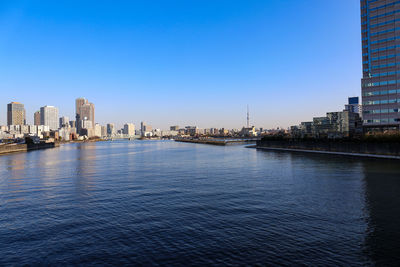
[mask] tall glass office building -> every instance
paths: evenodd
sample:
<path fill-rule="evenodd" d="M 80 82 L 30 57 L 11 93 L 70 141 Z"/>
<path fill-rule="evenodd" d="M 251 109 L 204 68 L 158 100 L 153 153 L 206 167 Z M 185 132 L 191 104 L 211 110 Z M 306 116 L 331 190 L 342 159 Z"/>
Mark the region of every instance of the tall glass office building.
<path fill-rule="evenodd" d="M 399 129 L 400 121 L 400 0 L 361 0 L 361 15 L 363 72 L 362 85 L 362 97 L 364 126 L 367 130 L 376 129 Z"/>

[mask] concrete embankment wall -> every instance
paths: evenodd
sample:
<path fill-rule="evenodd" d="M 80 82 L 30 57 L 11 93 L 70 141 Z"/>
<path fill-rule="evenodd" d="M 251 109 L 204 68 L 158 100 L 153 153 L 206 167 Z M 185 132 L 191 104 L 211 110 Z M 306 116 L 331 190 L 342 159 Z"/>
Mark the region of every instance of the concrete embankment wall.
<path fill-rule="evenodd" d="M 175 139 L 175 141 L 180 142 L 194 143 L 203 144 L 218 145 L 222 146 L 229 145 L 241 144 L 250 143 L 255 143 L 255 140 L 240 140 L 242 139 L 234 140 L 216 140 L 198 139 Z"/>
<path fill-rule="evenodd" d="M 0 145 L 0 154 L 4 154 L 8 153 L 19 152 L 27 151 L 28 149 L 27 145 L 25 144 L 3 144 L 5 145 Z"/>
<path fill-rule="evenodd" d="M 59 147 L 59 143 L 57 143 L 51 142 L 53 143 L 48 143 L 32 144 L 28 144 L 28 151 L 30 150 L 34 150 L 50 148 Z"/>
<path fill-rule="evenodd" d="M 180 142 L 195 143 L 206 144 L 217 145 L 221 145 L 223 146 L 227 144 L 225 142 L 221 140 L 222 141 L 210 140 L 200 140 L 184 139 L 176 139 L 175 141 Z"/>
<path fill-rule="evenodd" d="M 347 141 L 339 140 L 259 140 L 257 143 L 257 148 L 291 150 L 325 152 L 337 152 L 341 154 L 362 154 L 400 157 L 400 142 L 381 142 L 353 141 L 345 140 Z"/>
<path fill-rule="evenodd" d="M 59 144 L 51 143 L 42 143 L 38 144 L 6 144 L 0 145 L 0 155 L 2 154 L 18 152 L 24 152 L 32 150 L 44 149 L 49 148 L 53 148 L 59 146 Z"/>

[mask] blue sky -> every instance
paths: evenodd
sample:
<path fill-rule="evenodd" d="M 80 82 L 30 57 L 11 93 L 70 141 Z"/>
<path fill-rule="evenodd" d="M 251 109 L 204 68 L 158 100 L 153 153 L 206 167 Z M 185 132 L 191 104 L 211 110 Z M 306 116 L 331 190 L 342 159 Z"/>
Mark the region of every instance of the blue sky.
<path fill-rule="evenodd" d="M 26 1 L 2 0 L 0 7 L 0 124 L 6 124 L 6 104 L 12 101 L 25 103 L 28 123 L 33 123 L 33 112 L 45 105 L 59 106 L 60 115 L 74 117 L 74 98 L 85 97 L 96 105 L 96 121 L 102 124 L 132 122 L 137 125 L 143 120 L 158 128 L 166 128 L 170 125 L 196 125 L 202 128 L 213 127 L 239 128 L 246 124 L 246 104 L 250 105 L 251 123 L 263 128 L 285 127 L 323 115 L 328 111 L 342 110 L 348 96 L 360 96 L 361 58 L 359 0 L 248 0 L 116 1 Z"/>

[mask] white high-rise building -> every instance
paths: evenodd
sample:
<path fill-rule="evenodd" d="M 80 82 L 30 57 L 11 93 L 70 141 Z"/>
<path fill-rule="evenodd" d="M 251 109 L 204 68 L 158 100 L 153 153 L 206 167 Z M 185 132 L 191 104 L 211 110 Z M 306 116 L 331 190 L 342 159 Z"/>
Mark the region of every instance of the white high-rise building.
<path fill-rule="evenodd" d="M 123 133 L 126 135 L 132 136 L 135 135 L 135 125 L 131 123 L 128 123 L 124 125 L 124 129 Z"/>
<path fill-rule="evenodd" d="M 100 124 L 96 123 L 95 126 L 95 131 L 94 135 L 98 137 L 102 137 L 102 126 Z"/>
<path fill-rule="evenodd" d="M 58 130 L 59 128 L 59 115 L 58 108 L 57 108 L 53 106 L 45 106 L 40 108 L 41 124 L 42 125 L 49 126 L 50 130 Z"/>

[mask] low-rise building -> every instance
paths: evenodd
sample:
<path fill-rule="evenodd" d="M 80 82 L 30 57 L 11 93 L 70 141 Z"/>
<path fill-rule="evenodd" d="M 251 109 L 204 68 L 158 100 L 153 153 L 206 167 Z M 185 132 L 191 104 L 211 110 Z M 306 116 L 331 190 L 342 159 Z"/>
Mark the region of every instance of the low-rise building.
<path fill-rule="evenodd" d="M 362 133 L 362 121 L 358 113 L 345 110 L 340 112 L 328 112 L 325 117 L 314 117 L 312 122 L 303 122 L 298 126 L 291 126 L 291 135 L 295 137 L 303 137 L 326 138 L 330 138 L 351 137 Z"/>
<path fill-rule="evenodd" d="M 61 140 L 66 141 L 70 141 L 71 137 L 70 127 L 63 127 L 59 129 L 58 134 L 59 132 L 59 138 L 60 136 Z"/>
<path fill-rule="evenodd" d="M 243 127 L 240 133 L 241 136 L 248 137 L 253 137 L 257 136 L 257 132 L 255 127 L 254 126 L 247 128 L 248 127 Z"/>
<path fill-rule="evenodd" d="M 192 136 L 194 136 L 198 134 L 199 132 L 199 130 L 197 126 L 186 126 L 185 129 L 185 134 Z"/>

